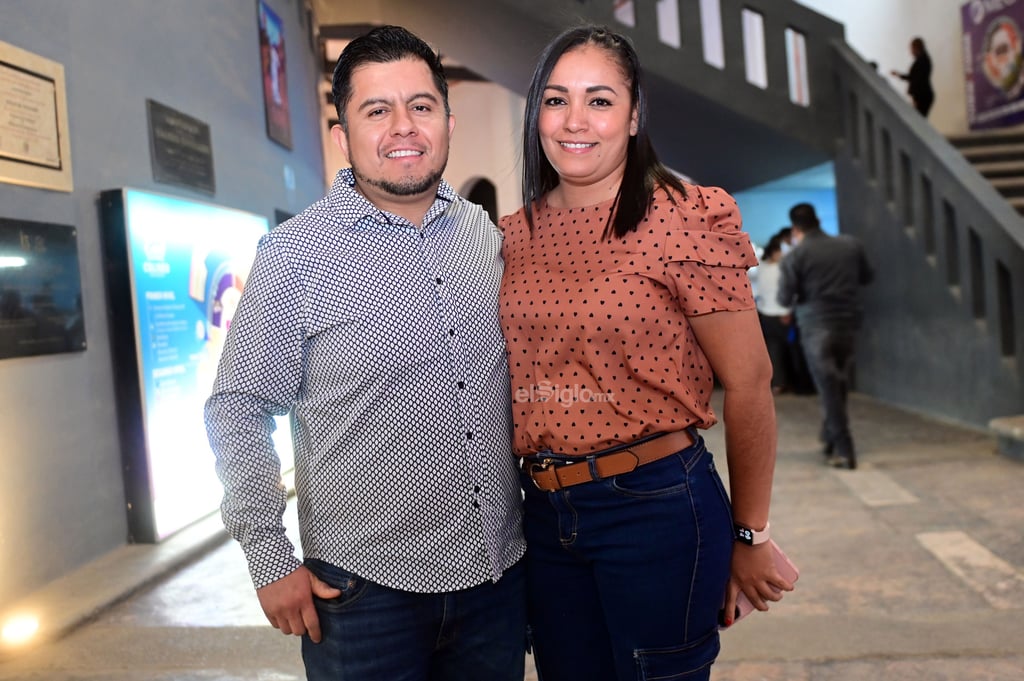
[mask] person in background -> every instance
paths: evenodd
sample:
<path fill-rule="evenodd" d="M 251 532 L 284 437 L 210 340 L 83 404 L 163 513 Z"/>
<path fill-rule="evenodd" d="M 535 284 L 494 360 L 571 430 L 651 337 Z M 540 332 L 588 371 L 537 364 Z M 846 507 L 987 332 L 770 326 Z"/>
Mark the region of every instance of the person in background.
<path fill-rule="evenodd" d="M 776 234 L 780 240 L 780 249 L 783 256 L 787 254 L 793 248 L 793 243 L 792 228 L 788 226 L 781 228 Z"/>
<path fill-rule="evenodd" d="M 815 393 L 813 382 L 810 376 L 802 349 L 799 328 L 794 316 L 790 315 L 787 337 L 787 348 L 789 357 L 790 377 L 790 388 L 797 394 L 806 395 Z M 775 234 L 780 240 L 780 249 L 782 257 L 789 253 L 794 246 L 793 231 L 791 226 L 784 226 Z"/>
<path fill-rule="evenodd" d="M 768 353 L 771 360 L 773 372 L 771 383 L 773 394 L 780 394 L 794 390 L 795 377 L 790 350 L 790 335 L 792 331 L 792 310 L 777 303 L 779 278 L 780 274 L 779 263 L 782 258 L 782 237 L 776 233 L 769 240 L 764 249 L 756 270 L 756 282 L 757 294 L 755 298 L 758 314 Z"/>
<path fill-rule="evenodd" d="M 286 634 L 300 635 L 308 680 L 363 679 L 378 681 L 523 681 L 526 637 L 521 493 L 510 447 L 510 392 L 506 356 L 498 315 L 501 235 L 481 207 L 464 201 L 442 178 L 454 124 L 441 59 L 421 40 L 401 27 L 383 26 L 353 40 L 343 51 L 334 70 L 333 94 L 340 122 L 330 132 L 352 167 L 339 171 L 327 196 L 263 237 L 229 333 L 204 416 L 225 493 L 221 511 L 227 528 L 243 547 L 261 606 L 272 625 Z M 292 414 L 300 536 L 304 560 L 300 562 L 281 522 L 288 498 L 272 439 L 273 415 Z"/>
<path fill-rule="evenodd" d="M 820 399 L 823 413 L 822 439 L 827 464 L 854 469 L 857 463 L 847 410 L 847 400 L 856 339 L 863 317 L 861 288 L 872 281 L 873 272 L 860 241 L 848 234 L 833 237 L 823 232 L 814 207 L 808 203 L 799 203 L 792 207 L 789 213 L 797 246 L 780 262 L 781 273 L 777 301 L 780 305 L 794 307 L 806 361 Z"/>
<path fill-rule="evenodd" d="M 931 82 L 932 63 L 922 38 L 914 37 L 910 44 L 910 51 L 914 58 L 910 70 L 906 73 L 902 73 L 895 70 L 891 71 L 892 75 L 900 78 L 908 83 L 907 91 L 915 108 L 926 118 L 934 102 L 935 97 Z"/>
<path fill-rule="evenodd" d="M 523 208 L 501 220 L 506 268 L 499 299 L 514 389 L 514 450 L 523 462 L 529 617 L 539 678 L 557 681 L 622 681 L 645 678 L 707 679 L 719 649 L 719 616 L 729 625 L 740 590 L 762 611 L 793 586 L 776 571 L 767 538 L 776 438 L 771 370 L 745 269 L 757 263 L 734 200 L 723 190 L 682 184 L 658 159 L 648 135 L 648 112 L 642 71 L 635 50 L 626 38 L 597 25 L 568 29 L 545 47 L 529 86 L 524 120 Z M 732 507 L 698 429 L 709 428 L 718 420 L 710 405 L 715 374 L 722 383 Z"/>

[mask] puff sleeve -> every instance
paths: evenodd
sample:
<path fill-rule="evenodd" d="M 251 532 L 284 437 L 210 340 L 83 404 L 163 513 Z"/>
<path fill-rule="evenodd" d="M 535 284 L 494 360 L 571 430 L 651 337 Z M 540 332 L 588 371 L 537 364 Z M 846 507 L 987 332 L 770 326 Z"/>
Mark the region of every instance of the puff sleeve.
<path fill-rule="evenodd" d="M 758 264 L 748 233 L 742 232 L 740 212 L 734 198 L 718 187 L 687 186 L 687 198 L 681 200 L 675 211 L 679 218 L 671 222 L 665 243 L 664 258 L 668 285 L 686 316 L 694 316 L 720 311 L 752 310 L 755 306 L 747 269 Z"/>

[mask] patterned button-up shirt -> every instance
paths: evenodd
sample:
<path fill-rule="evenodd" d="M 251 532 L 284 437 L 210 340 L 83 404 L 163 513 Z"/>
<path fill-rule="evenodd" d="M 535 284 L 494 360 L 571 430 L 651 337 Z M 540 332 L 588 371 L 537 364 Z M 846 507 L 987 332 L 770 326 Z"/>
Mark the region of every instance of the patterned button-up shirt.
<path fill-rule="evenodd" d="M 522 556 L 521 494 L 510 444 L 510 390 L 506 358 L 498 317 L 498 293 L 502 272 L 500 233 L 480 207 L 463 200 L 443 181 L 421 228 L 393 214 L 382 212 L 355 190 L 351 170 L 341 170 L 327 196 L 263 237 L 226 341 L 213 392 L 206 406 L 207 429 L 225 494 L 221 510 L 228 531 L 242 544 L 257 589 L 290 573 L 300 564 L 282 522 L 287 497 L 271 435 L 275 416 L 291 412 L 301 546 L 305 557 L 318 558 L 388 587 L 419 592 L 451 591 L 496 579 Z"/>

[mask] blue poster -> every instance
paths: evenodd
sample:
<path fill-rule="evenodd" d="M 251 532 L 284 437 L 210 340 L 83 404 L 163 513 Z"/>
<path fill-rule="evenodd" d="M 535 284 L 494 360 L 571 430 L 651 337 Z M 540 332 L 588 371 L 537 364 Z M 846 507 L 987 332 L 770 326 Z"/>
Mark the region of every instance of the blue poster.
<path fill-rule="evenodd" d="M 261 236 L 268 231 L 268 220 L 262 216 L 209 204 L 128 189 L 124 191 L 124 209 L 127 234 L 145 436 L 149 465 L 154 521 L 159 539 L 218 509 L 223 491 L 214 471 L 214 459 L 205 430 L 202 407 L 212 388 L 220 354 Z M 286 419 L 280 419 L 276 435 L 284 470 L 292 468 L 290 436 Z"/>
<path fill-rule="evenodd" d="M 968 123 L 971 129 L 978 129 L 1011 126 L 1024 121 L 1024 54 L 1022 50 L 1024 18 L 1024 0 L 972 0 L 961 7 L 962 29 L 962 47 L 964 64 Z"/>

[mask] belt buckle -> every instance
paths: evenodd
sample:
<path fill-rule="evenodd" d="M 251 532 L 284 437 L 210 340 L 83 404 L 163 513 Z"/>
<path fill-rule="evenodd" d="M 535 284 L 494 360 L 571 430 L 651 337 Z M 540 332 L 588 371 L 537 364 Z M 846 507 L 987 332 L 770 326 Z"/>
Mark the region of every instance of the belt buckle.
<path fill-rule="evenodd" d="M 527 463 L 527 472 L 536 488 L 541 491 L 549 491 L 541 488 L 533 474 L 538 471 L 542 472 L 548 469 L 552 464 L 556 463 L 556 460 L 552 458 L 543 458 L 539 461 L 532 461 Z"/>

